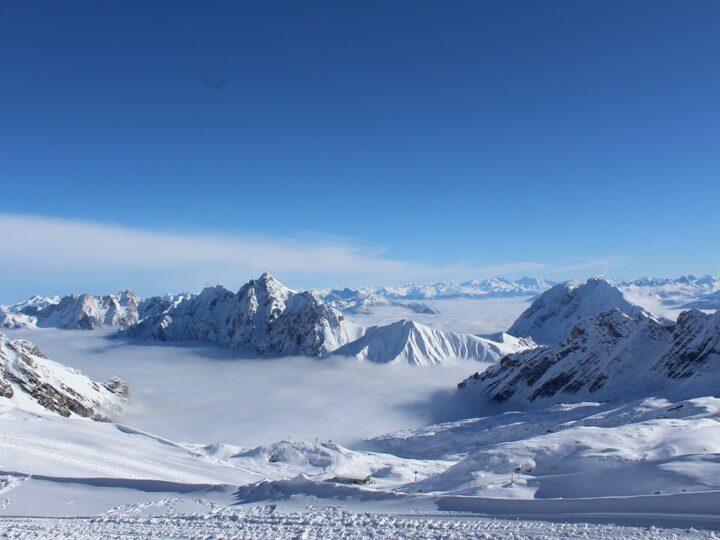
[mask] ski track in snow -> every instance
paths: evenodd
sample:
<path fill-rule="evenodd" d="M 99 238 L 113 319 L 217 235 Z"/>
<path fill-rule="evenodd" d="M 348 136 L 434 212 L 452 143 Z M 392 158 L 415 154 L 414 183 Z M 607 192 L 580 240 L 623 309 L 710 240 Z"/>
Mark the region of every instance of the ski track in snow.
<path fill-rule="evenodd" d="M 110 513 L 92 518 L 2 518 L 0 537 L 9 539 L 50 538 L 82 539 L 91 538 L 98 540 L 121 538 L 248 539 L 377 539 L 382 538 L 405 539 L 565 539 L 590 538 L 606 540 L 649 539 L 708 539 L 720 537 L 715 531 L 688 529 L 667 529 L 650 526 L 629 526 L 580 522 L 557 522 L 526 520 L 493 519 L 456 514 L 403 514 L 357 513 L 335 508 L 308 508 L 301 512 L 278 512 L 272 505 L 245 511 L 233 509 L 216 509 L 207 513 L 173 513 L 172 506 L 168 515 L 136 515 L 127 508 L 124 513 Z"/>

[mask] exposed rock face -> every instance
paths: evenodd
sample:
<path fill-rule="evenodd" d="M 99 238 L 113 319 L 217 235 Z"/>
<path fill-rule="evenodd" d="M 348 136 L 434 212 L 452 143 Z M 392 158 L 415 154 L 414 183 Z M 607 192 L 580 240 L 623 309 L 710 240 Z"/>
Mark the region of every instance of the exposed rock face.
<path fill-rule="evenodd" d="M 205 341 L 236 349 L 246 349 L 254 353 L 274 356 L 293 355 L 323 356 L 350 340 L 342 315 L 310 292 L 295 292 L 288 289 L 268 274 L 263 274 L 259 279 L 249 281 L 236 294 L 220 286 L 207 288 L 198 295 L 175 304 L 157 315 L 148 317 L 125 331 L 126 335 L 147 340 L 172 341 Z"/>
<path fill-rule="evenodd" d="M 554 345 L 566 338 L 578 320 L 616 308 L 631 316 L 642 315 L 650 316 L 642 308 L 627 301 L 620 290 L 604 279 L 598 277 L 589 279 L 586 283 L 579 285 L 568 283 L 559 284 L 539 296 L 526 311 L 522 313 L 508 331 L 509 334 L 520 337 L 532 337 L 538 344 Z"/>
<path fill-rule="evenodd" d="M 495 362 L 504 355 L 534 347 L 532 340 L 517 339 L 506 335 L 502 341 L 493 341 L 473 335 L 439 331 L 413 321 L 403 320 L 388 325 L 371 327 L 358 339 L 338 349 L 335 353 L 339 355 L 351 355 L 363 360 L 380 363 L 400 362 L 415 365 L 429 365 L 442 363 L 454 359 L 465 359 Z"/>
<path fill-rule="evenodd" d="M 476 390 L 483 398 L 500 402 L 511 401 L 517 404 L 601 401 L 644 396 L 654 392 L 677 392 L 688 396 L 714 386 L 720 381 L 720 311 L 711 316 L 695 310 L 682 313 L 673 328 L 642 314 L 630 316 L 617 309 L 578 322 L 567 339 L 558 345 L 509 355 L 483 373 L 474 375 L 459 384 L 459 388 Z"/>
<path fill-rule="evenodd" d="M 107 420 L 111 417 L 120 413 L 127 403 L 128 393 L 127 385 L 116 377 L 102 384 L 92 381 L 80 371 L 72 369 L 50 360 L 32 343 L 24 340 L 11 340 L 0 333 L 0 398 L 5 398 L 22 408 L 29 408 L 33 410 L 48 411 L 67 417 L 75 415 L 100 420 Z"/>
<path fill-rule="evenodd" d="M 680 314 L 673 329 L 671 347 L 654 368 L 654 370 L 670 378 L 679 380 L 687 379 L 702 373 L 713 375 L 720 371 L 720 310 L 711 315 L 695 310 L 690 310 Z"/>

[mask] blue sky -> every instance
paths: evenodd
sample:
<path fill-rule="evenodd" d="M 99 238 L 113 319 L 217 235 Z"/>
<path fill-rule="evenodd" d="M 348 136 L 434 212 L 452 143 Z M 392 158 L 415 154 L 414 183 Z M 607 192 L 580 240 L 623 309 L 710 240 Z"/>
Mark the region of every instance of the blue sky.
<path fill-rule="evenodd" d="M 21 260 L 3 265 L 0 301 L 10 301 L 35 291 L 46 293 L 133 287 L 148 294 L 175 288 L 194 289 L 220 280 L 234 287 L 264 268 L 297 287 L 479 277 L 494 273 L 544 275 L 556 279 L 604 273 L 620 276 L 720 273 L 718 201 L 720 197 L 720 3 L 710 1 L 504 2 L 152 2 L 3 2 L 0 6 L 0 219 L 0 239 L 7 255 Z M 165 240 L 178 249 L 170 254 L 157 245 Z M 124 241 L 114 254 L 105 244 Z M 49 250 L 54 260 L 36 253 Z"/>

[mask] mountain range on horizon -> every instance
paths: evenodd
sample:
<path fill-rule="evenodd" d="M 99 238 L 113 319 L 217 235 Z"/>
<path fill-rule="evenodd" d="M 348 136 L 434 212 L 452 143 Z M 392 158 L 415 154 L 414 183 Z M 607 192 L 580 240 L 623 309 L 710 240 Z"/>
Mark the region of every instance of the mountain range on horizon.
<path fill-rule="evenodd" d="M 416 365 L 429 365 L 451 358 L 495 361 L 508 354 L 540 345 L 553 345 L 566 337 L 580 320 L 615 308 L 630 316 L 656 317 L 637 301 L 647 297 L 659 298 L 673 307 L 684 308 L 680 294 L 691 308 L 699 302 L 709 306 L 720 292 L 720 278 L 685 276 L 675 279 L 647 279 L 620 281 L 594 277 L 585 282 L 567 282 L 554 285 L 543 279 L 525 278 L 515 281 L 502 278 L 399 288 L 355 289 L 298 292 L 290 290 L 267 273 L 245 285 L 235 294 L 222 286 L 208 287 L 198 294 L 169 295 L 143 299 L 130 290 L 99 297 L 88 294 L 46 298 L 36 296 L 9 307 L 0 307 L 0 325 L 7 327 L 51 327 L 89 330 L 100 327 L 118 328 L 120 336 L 147 341 L 198 341 L 212 343 L 244 353 L 272 356 L 302 355 L 320 357 L 332 354 L 347 355 L 378 363 L 404 362 Z M 392 306 L 431 316 L 437 310 L 417 301 L 422 295 L 426 302 L 459 298 L 517 297 L 535 300 L 507 331 L 507 335 L 489 338 L 438 330 L 419 322 L 405 321 L 367 328 L 351 323 L 343 314 Z M 524 338 L 535 340 L 523 342 L 511 341 Z"/>

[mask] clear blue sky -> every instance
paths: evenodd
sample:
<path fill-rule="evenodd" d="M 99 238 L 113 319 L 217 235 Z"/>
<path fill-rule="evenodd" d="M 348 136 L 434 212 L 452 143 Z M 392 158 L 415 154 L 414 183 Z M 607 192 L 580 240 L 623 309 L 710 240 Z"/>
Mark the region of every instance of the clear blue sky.
<path fill-rule="evenodd" d="M 273 242 L 300 238 L 361 246 L 372 257 L 436 268 L 497 268 L 525 261 L 549 266 L 527 273 L 558 278 L 604 272 L 621 276 L 720 273 L 720 1 L 651 1 L 253 2 L 41 2 L 5 0 L 0 5 L 0 214 L 61 218 L 130 228 L 138 232 L 261 238 Z M 75 287 L 70 273 L 39 277 L 43 289 Z M 18 272 L 7 269 L 1 293 L 31 289 Z M 163 284 L 130 267 L 127 286 L 154 289 Z M 300 284 L 318 285 L 309 268 L 291 270 L 272 270 Z M 351 277 L 339 270 L 320 281 L 339 282 Z M 0 231 L 0 236 L 23 234 L 16 224 Z M 96 283 L 97 287 L 122 285 L 117 277 Z M 382 272 L 366 275 L 367 282 L 384 282 Z M 386 282 L 399 282 L 405 276 L 388 273 Z M 362 267 L 351 280 L 363 281 Z"/>

